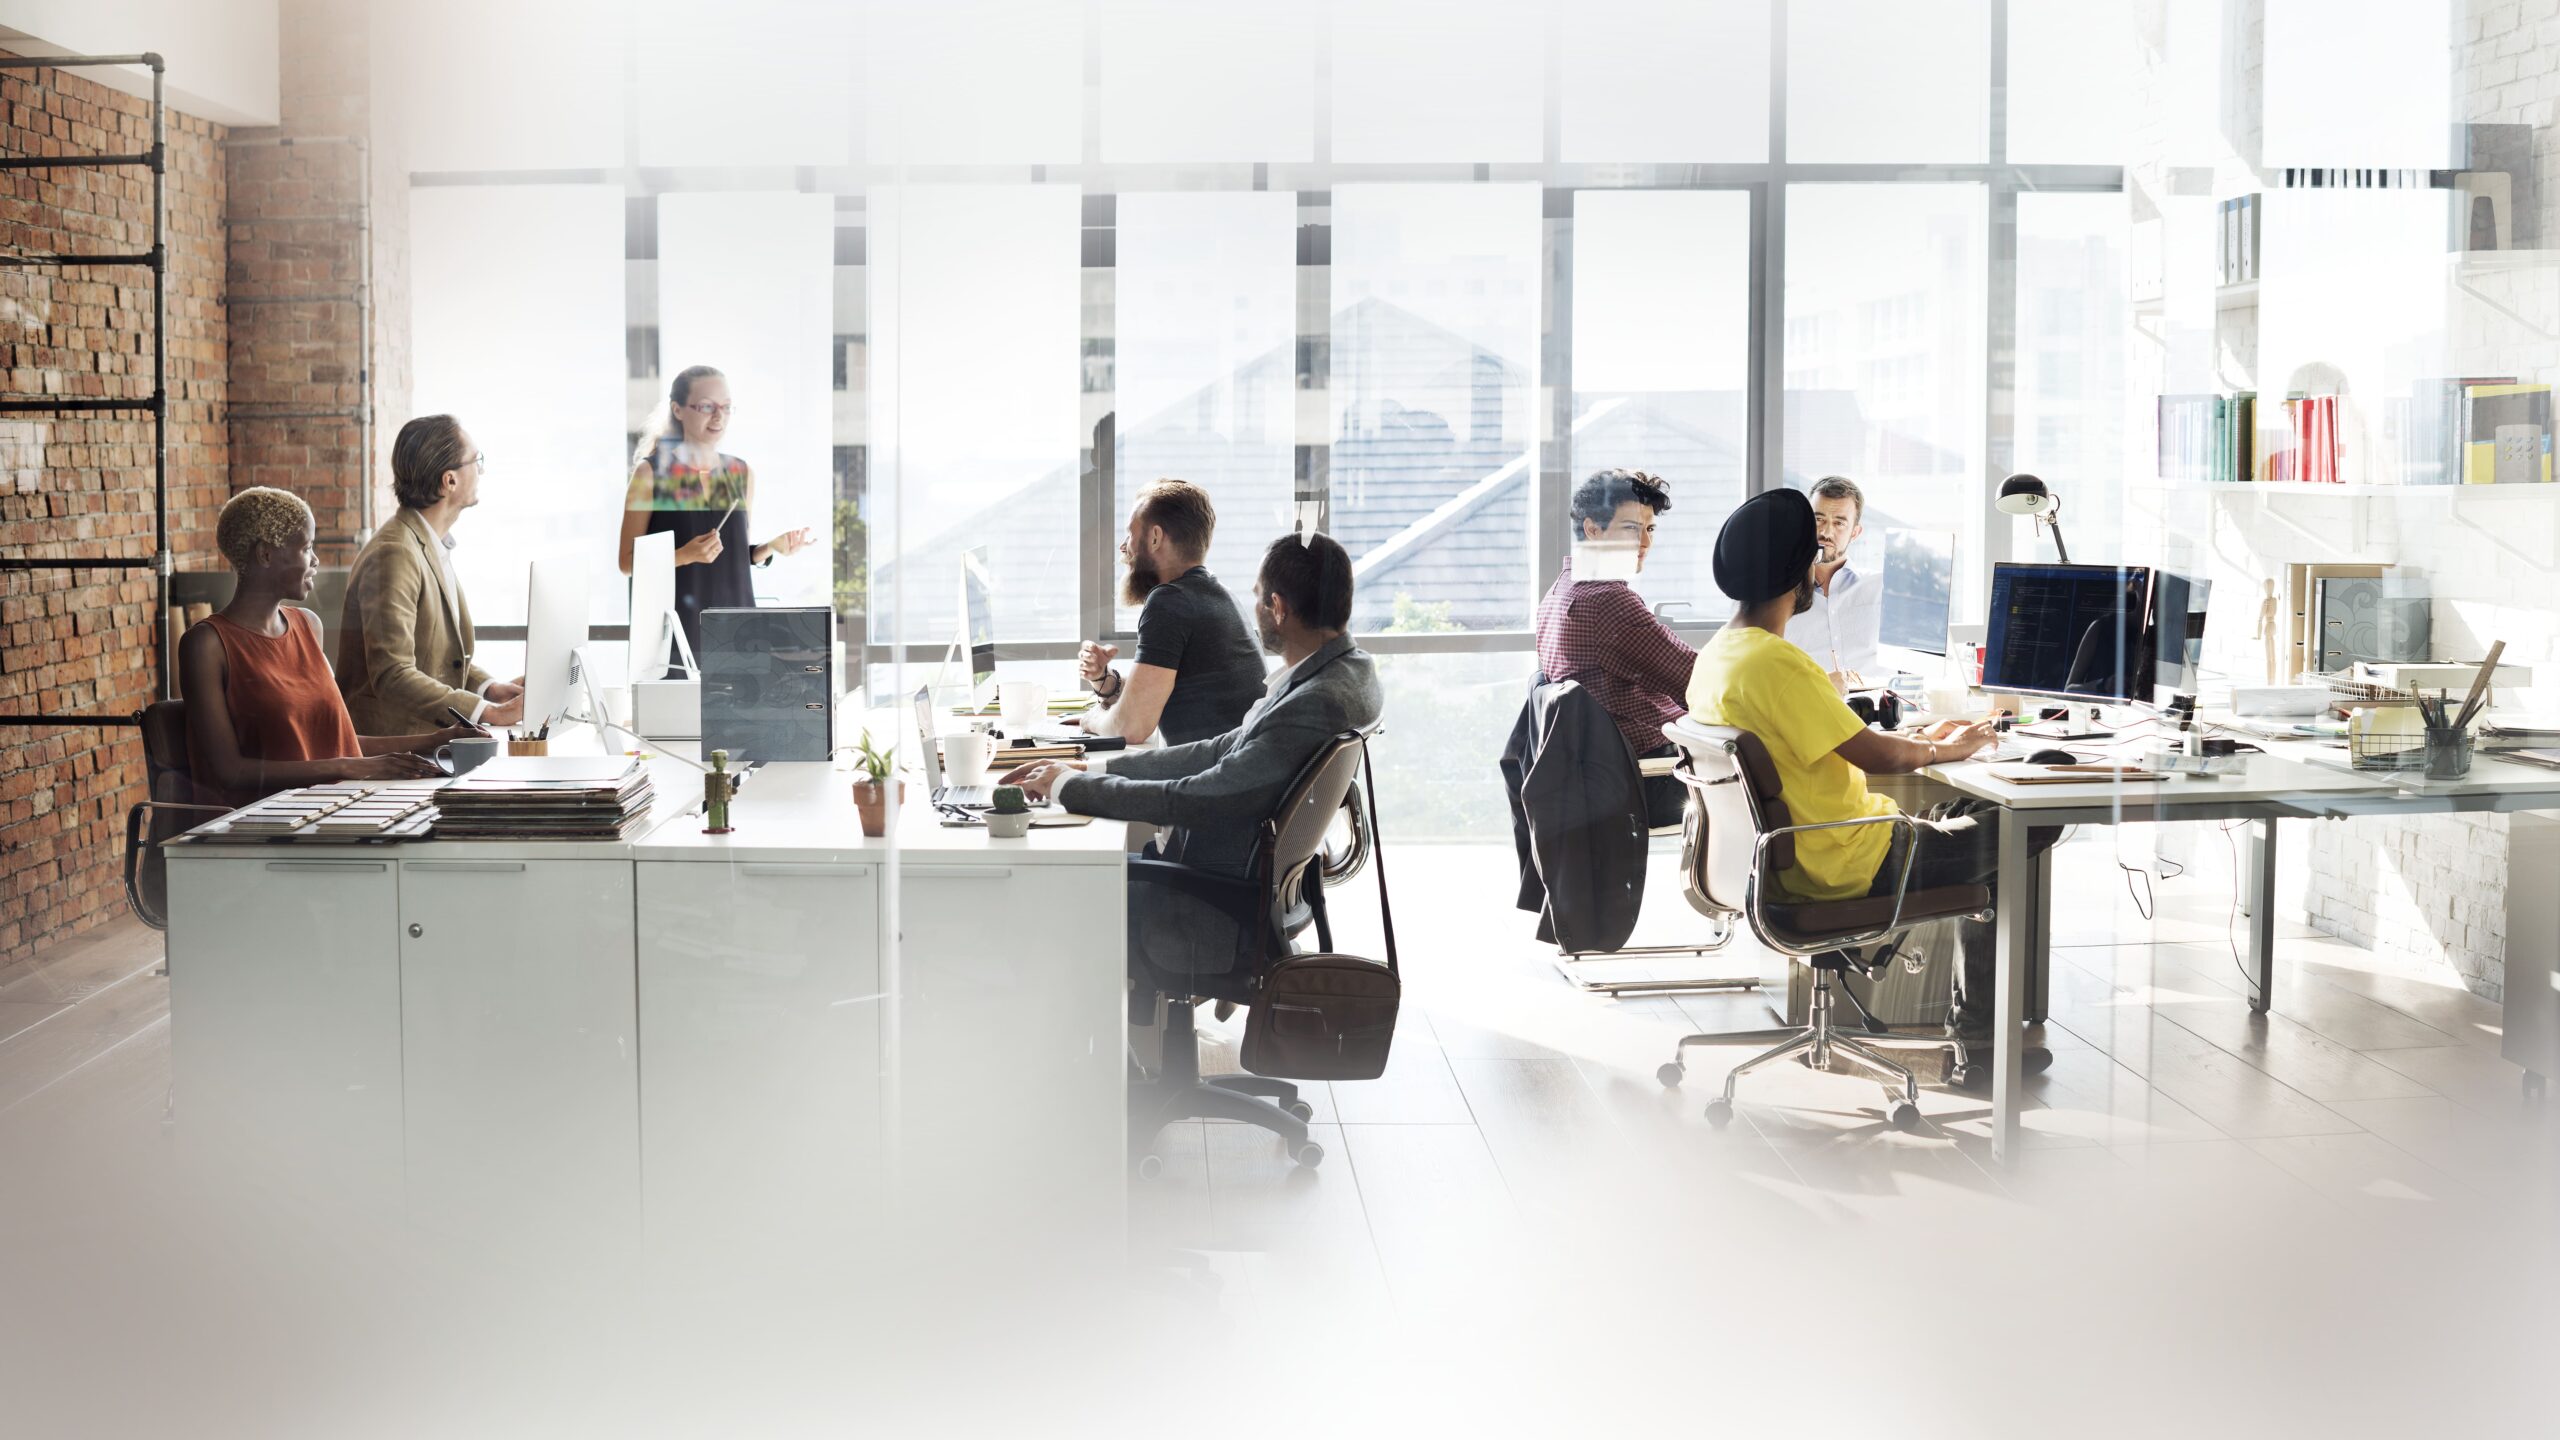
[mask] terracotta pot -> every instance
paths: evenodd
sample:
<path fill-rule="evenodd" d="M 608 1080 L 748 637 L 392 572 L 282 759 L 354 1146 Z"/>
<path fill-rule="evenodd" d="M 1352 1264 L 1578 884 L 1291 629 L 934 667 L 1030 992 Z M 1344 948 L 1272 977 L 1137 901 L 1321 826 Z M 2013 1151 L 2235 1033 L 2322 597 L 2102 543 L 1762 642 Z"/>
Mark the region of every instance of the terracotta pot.
<path fill-rule="evenodd" d="M 853 795 L 864 836 L 877 838 L 886 834 L 888 787 L 883 783 L 865 779 L 852 785 Z M 902 781 L 896 783 L 899 802 L 904 804 L 904 786 Z"/>

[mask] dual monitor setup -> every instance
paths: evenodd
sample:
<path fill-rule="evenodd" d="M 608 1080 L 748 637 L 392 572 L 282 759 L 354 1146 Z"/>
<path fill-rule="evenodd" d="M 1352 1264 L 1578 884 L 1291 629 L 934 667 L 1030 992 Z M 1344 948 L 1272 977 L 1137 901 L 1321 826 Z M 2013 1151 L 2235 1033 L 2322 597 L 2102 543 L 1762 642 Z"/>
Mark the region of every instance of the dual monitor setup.
<path fill-rule="evenodd" d="M 1980 686 L 1989 691 L 2083 704 L 2154 704 L 2161 690 L 2175 695 L 2195 691 L 2210 582 L 2154 567 L 2000 562 L 1992 566 Z M 1885 533 L 1878 641 L 1887 647 L 1942 656 L 1948 651 L 1955 562 L 1952 534 L 1896 529 Z"/>

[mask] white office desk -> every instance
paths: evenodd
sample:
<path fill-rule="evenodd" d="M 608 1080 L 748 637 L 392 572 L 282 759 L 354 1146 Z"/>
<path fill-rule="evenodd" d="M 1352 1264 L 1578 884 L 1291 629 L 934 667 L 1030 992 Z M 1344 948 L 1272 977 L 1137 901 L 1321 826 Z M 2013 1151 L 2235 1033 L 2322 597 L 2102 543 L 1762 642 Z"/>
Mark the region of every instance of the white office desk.
<path fill-rule="evenodd" d="M 2343 752 L 2273 741 L 2234 775 L 2063 785 L 2015 785 L 1992 778 L 1984 761 L 1930 767 L 1925 776 L 1957 793 L 1998 806 L 1999 848 L 1993 1139 L 1994 1156 L 2005 1159 L 2016 1151 L 2021 1107 L 2020 1027 L 2026 1018 L 2028 977 L 2044 947 L 2046 916 L 2038 865 L 2028 854 L 2028 831 L 2034 827 L 2244 819 L 2253 822 L 2253 858 L 2247 896 L 2251 920 L 2246 950 L 2256 983 L 2250 1006 L 2263 1013 L 2272 1002 L 2278 823 L 2286 819 L 2335 819 L 2359 815 L 2560 809 L 2560 772 L 2478 758 L 2471 775 L 2458 782 L 2427 782 L 2418 776 L 2354 771 Z"/>
<path fill-rule="evenodd" d="M 411 1214 L 455 1231 L 620 1237 L 647 1205 L 650 1233 L 718 1240 L 792 1234 L 794 1217 L 843 1226 L 897 1182 L 927 1213 L 1065 1240 L 1119 1242 L 1125 1171 L 1125 853 L 1118 824 L 1042 829 L 1013 842 L 939 826 L 929 804 L 907 804 L 895 840 L 863 838 L 849 791 L 856 774 L 824 764 L 762 766 L 742 787 L 730 836 L 701 835 L 699 774 L 662 758 L 651 827 L 631 842 L 419 842 L 390 846 L 172 844 L 168 855 L 173 1066 L 180 1129 L 302 1155 L 361 1200 L 406 1201 Z"/>

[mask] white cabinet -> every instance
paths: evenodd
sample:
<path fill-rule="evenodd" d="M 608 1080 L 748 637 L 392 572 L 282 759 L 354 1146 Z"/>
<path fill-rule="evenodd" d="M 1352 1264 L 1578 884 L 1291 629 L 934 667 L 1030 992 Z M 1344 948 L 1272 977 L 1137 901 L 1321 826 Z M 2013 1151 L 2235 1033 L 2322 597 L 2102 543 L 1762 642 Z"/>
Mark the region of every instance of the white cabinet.
<path fill-rule="evenodd" d="M 405 858 L 400 861 L 400 993 L 409 1213 L 419 1223 L 462 1235 L 548 1244 L 570 1238 L 618 1244 L 634 1233 L 638 1180 L 638 1090 L 632 865 L 626 860 L 488 860 Z"/>
<path fill-rule="evenodd" d="M 1026 1240 L 1049 1236 L 1071 1246 L 1116 1242 L 1124 1213 L 1126 1168 L 1125 881 L 1119 855 L 1101 851 L 1072 863 L 1049 857 L 1008 864 L 996 853 L 945 862 L 922 856 L 902 864 L 897 952 L 897 1145 L 903 1188 L 947 1223 Z"/>
<path fill-rule="evenodd" d="M 876 863 L 720 860 L 643 860 L 636 864 L 643 1188 L 646 1225 L 652 1241 L 728 1256 L 745 1247 L 819 1242 L 876 1214 L 883 1166 L 883 995 Z"/>
<path fill-rule="evenodd" d="M 168 932 L 173 1098 L 177 1135 L 190 1159 L 223 1166 L 227 1181 L 285 1171 L 297 1191 L 323 1190 L 339 1203 L 371 1208 L 397 1204 L 402 1156 L 400 949 L 395 925 L 399 880 L 388 858 L 301 858 L 271 850 L 186 857 L 168 867 L 170 913 L 184 918 Z"/>

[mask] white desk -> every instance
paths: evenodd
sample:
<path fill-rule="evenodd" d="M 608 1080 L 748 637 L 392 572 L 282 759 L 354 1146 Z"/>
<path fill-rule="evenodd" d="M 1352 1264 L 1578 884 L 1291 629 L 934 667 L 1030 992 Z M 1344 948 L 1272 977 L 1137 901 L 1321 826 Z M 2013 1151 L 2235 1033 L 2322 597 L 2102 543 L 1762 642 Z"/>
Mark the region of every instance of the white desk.
<path fill-rule="evenodd" d="M 730 836 L 701 835 L 695 771 L 659 761 L 660 806 L 639 840 L 618 843 L 426 842 L 393 846 L 174 844 L 168 848 L 173 1066 L 181 1130 L 252 1140 L 260 1153 L 296 1152 L 366 1197 L 404 1197 L 413 1216 L 468 1233 L 621 1235 L 646 1211 L 650 1235 L 734 1244 L 741 1233 L 794 1234 L 794 1219 L 840 1228 L 896 1190 L 930 1215 L 1064 1241 L 1120 1237 L 1125 1171 L 1125 849 L 1117 824 L 1039 830 L 1021 841 L 940 826 L 928 804 L 907 804 L 894 838 L 861 837 L 847 771 L 820 764 L 763 766 L 745 783 Z"/>
<path fill-rule="evenodd" d="M 1982 761 L 1933 767 L 1924 774 L 1954 791 L 1998 806 L 1999 846 L 1993 1145 L 1996 1159 L 2015 1154 L 2023 1093 L 2018 1036 L 2027 1012 L 2027 979 L 2043 946 L 2044 904 L 2013 901 L 2038 895 L 2038 867 L 2028 854 L 2028 832 L 2032 827 L 2245 819 L 2254 823 L 2254 860 L 2247 899 L 2251 919 L 2247 949 L 2256 984 L 2251 1008 L 2265 1012 L 2272 998 L 2278 822 L 2285 819 L 2337 819 L 2356 815 L 2560 809 L 2560 772 L 2479 758 L 2468 778 L 2450 782 L 2351 770 L 2343 751 L 2270 742 L 2267 753 L 2247 756 L 2241 774 L 2122 784 L 2014 785 L 1993 779 Z"/>

